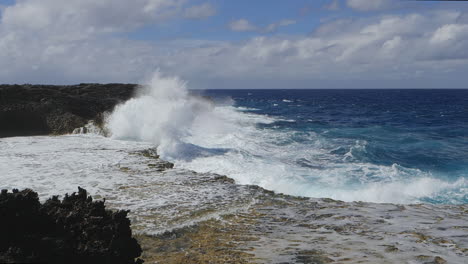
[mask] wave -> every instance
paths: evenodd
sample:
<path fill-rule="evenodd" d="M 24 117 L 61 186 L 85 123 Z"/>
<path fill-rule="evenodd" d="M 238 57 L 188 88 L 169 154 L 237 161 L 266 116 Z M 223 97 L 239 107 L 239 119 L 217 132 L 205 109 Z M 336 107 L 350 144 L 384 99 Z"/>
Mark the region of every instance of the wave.
<path fill-rule="evenodd" d="M 190 96 L 186 87 L 186 83 L 177 77 L 172 77 L 164 76 L 161 72 L 157 71 L 146 85 L 141 86 L 135 98 L 131 99 L 123 104 L 118 105 L 107 121 L 107 126 L 113 138 L 122 139 L 138 140 L 152 142 L 158 146 L 160 151 L 166 155 L 170 155 L 184 150 L 184 145 L 179 139 L 189 134 L 195 120 L 206 118 L 209 113 L 212 106 L 205 98 Z M 206 129 L 216 129 L 216 124 L 212 123 L 206 123 Z"/>
<path fill-rule="evenodd" d="M 308 134 L 310 140 L 309 144 L 292 140 L 294 133 L 275 133 L 270 130 L 259 130 L 255 126 L 249 127 L 244 126 L 237 131 L 229 135 L 208 138 L 202 135 L 192 135 L 188 140 L 209 148 L 215 148 L 223 146 L 230 150 L 221 156 L 199 157 L 188 162 L 181 160 L 175 161 L 179 167 L 205 173 L 214 173 L 225 174 L 234 179 L 241 184 L 249 184 L 258 185 L 264 188 L 291 195 L 320 198 L 324 197 L 346 201 L 360 201 L 386 203 L 416 203 L 426 201 L 436 201 L 444 203 L 459 203 L 463 201 L 464 197 L 452 199 L 447 193 L 468 186 L 463 177 L 455 182 L 445 181 L 435 178 L 429 173 L 416 169 L 407 168 L 394 164 L 389 166 L 347 160 L 353 150 L 348 151 L 343 154 L 329 149 L 328 142 L 316 134 Z M 250 119 L 252 117 L 237 116 L 242 119 Z"/>
<path fill-rule="evenodd" d="M 277 129 L 276 123 L 284 122 L 285 120 L 248 112 L 245 108 L 237 108 L 232 105 L 233 101 L 228 100 L 219 105 L 189 94 L 186 83 L 176 77 L 165 76 L 158 71 L 146 85 L 142 86 L 137 96 L 124 104 L 118 106 L 108 120 L 108 126 L 113 138 L 149 141 L 158 146 L 158 152 L 162 158 L 175 162 L 177 167 L 204 173 L 214 173 L 226 175 L 234 179 L 238 184 L 251 184 L 286 194 L 319 198 L 324 197 L 346 201 L 357 201 L 403 203 L 429 202 L 446 203 L 463 203 L 466 199 L 462 194 L 467 185 L 464 177 L 454 181 L 446 181 L 418 169 L 404 167 L 397 164 L 377 164 L 365 158 L 372 154 L 367 151 L 368 141 L 357 141 L 354 145 L 345 144 L 339 140 L 331 140 L 311 131 L 307 132 L 288 129 Z"/>
<path fill-rule="evenodd" d="M 240 111 L 258 111 L 261 109 L 256 108 L 242 107 L 238 107 L 236 108 Z"/>

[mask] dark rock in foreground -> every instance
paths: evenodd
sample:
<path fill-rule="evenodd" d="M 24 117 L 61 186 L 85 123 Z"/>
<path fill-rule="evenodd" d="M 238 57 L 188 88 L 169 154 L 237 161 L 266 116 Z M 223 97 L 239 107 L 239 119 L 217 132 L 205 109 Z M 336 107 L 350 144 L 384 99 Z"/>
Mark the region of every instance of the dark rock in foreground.
<path fill-rule="evenodd" d="M 95 120 L 98 125 L 102 118 L 102 114 L 108 111 L 112 111 L 115 105 L 131 98 L 137 85 L 133 84 L 82 84 L 78 85 L 66 86 L 42 85 L 0 85 L 0 137 L 57 134 L 71 133 L 75 128 L 82 127 L 91 119 Z"/>
<path fill-rule="evenodd" d="M 113 212 L 105 209 L 103 201 L 93 202 L 91 197 L 87 196 L 86 190 L 79 188 L 78 194 L 66 195 L 62 202 L 55 196 L 41 204 L 36 193 L 30 190 L 13 190 L 13 194 L 4 189 L 0 195 L 0 263 L 111 263 L 115 264 L 142 263 L 142 260 L 135 260 L 142 252 L 139 244 L 132 236 L 127 211 Z"/>

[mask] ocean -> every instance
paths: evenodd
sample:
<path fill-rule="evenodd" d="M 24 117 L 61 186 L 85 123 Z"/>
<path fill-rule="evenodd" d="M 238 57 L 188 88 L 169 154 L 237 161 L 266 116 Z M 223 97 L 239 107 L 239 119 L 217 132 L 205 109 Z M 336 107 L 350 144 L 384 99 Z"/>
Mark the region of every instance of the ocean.
<path fill-rule="evenodd" d="M 213 98 L 220 110 L 235 127 L 229 130 L 211 134 L 201 128 L 185 138 L 186 142 L 205 148 L 203 153 L 191 157 L 171 158 L 181 166 L 201 172 L 213 172 L 227 175 L 242 184 L 252 184 L 286 194 L 310 197 L 326 197 L 347 201 L 360 201 L 406 203 L 462 204 L 468 202 L 467 180 L 468 174 L 468 90 L 264 90 L 207 90 L 200 94 Z"/>
<path fill-rule="evenodd" d="M 238 184 L 257 185 L 269 190 L 290 195 L 319 198 L 323 197 L 346 201 L 405 203 L 462 204 L 468 201 L 467 183 L 468 169 L 468 90 L 248 90 L 250 89 L 189 91 L 186 83 L 177 78 L 166 78 L 156 73 L 149 85 L 140 91 L 137 97 L 116 108 L 108 123 L 113 138 L 138 141 L 153 142 L 162 158 L 175 163 L 177 167 L 204 173 L 217 173 L 233 178 Z"/>
<path fill-rule="evenodd" d="M 241 263 L 327 263 L 333 260 L 345 263 L 421 263 L 441 257 L 449 263 L 462 263 L 466 256 L 466 218 L 468 163 L 468 90 L 212 90 L 200 91 L 188 90 L 186 83 L 177 78 L 162 77 L 157 73 L 148 85 L 140 88 L 134 98 L 117 106 L 107 117 L 104 130 L 89 123 L 87 133 L 55 136 L 12 137 L 0 139 L 0 189 L 30 188 L 38 192 L 41 202 L 54 195 L 76 192 L 78 185 L 86 189 L 96 199 L 106 199 L 107 208 L 130 210 L 132 230 L 145 250 L 142 257 L 146 260 L 178 263 L 180 259 L 187 259 L 188 263 L 205 262 L 220 263 L 234 258 Z M 174 163 L 174 168 L 166 167 L 164 160 Z"/>

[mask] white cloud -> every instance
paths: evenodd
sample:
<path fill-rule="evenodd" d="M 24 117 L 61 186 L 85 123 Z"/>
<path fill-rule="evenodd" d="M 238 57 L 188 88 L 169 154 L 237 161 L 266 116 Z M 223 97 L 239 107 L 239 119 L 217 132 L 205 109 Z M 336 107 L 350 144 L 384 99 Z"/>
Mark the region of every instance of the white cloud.
<path fill-rule="evenodd" d="M 128 31 L 149 23 L 163 22 L 181 13 L 185 0 L 102 0 L 98 1 L 84 0 L 70 0 L 66 1 L 58 0 L 23 0 L 5 8 L 0 22 L 0 80 L 4 82 L 61 82 L 83 80 L 110 80 L 114 79 L 120 81 L 131 80 L 136 81 L 135 76 L 153 63 L 154 56 L 150 56 L 154 49 L 147 44 L 116 38 L 109 33 Z"/>
<path fill-rule="evenodd" d="M 229 28 L 233 31 L 243 32 L 248 31 L 253 31 L 257 30 L 257 27 L 250 23 L 248 20 L 244 19 L 238 19 L 240 20 L 231 21 L 229 24 Z"/>
<path fill-rule="evenodd" d="M 335 11 L 340 9 L 340 2 L 337 0 L 332 0 L 332 1 L 324 6 L 324 7 L 326 10 Z"/>
<path fill-rule="evenodd" d="M 427 14 L 394 15 L 367 19 L 347 20 L 345 28 L 341 23 L 325 25 L 332 34 L 324 34 L 319 30 L 310 36 L 296 37 L 256 37 L 242 44 L 228 43 L 220 43 L 187 49 L 178 54 L 181 60 L 171 58 L 172 65 L 166 65 L 168 70 L 196 79 L 195 75 L 223 79 L 260 80 L 269 81 L 273 84 L 282 80 L 313 82 L 321 81 L 352 80 L 356 82 L 368 79 L 381 80 L 380 86 L 393 82 L 409 82 L 409 80 L 417 80 L 428 85 L 433 85 L 435 80 L 442 80 L 445 73 L 468 69 L 468 52 L 464 47 L 468 46 L 468 25 L 451 26 L 460 14 L 456 12 L 438 12 Z M 433 43 L 434 38 L 448 42 L 451 45 L 441 45 Z M 444 85 L 456 85 L 448 82 Z M 193 60 L 197 64 L 190 65 Z"/>
<path fill-rule="evenodd" d="M 296 20 L 284 19 L 278 22 L 269 24 L 265 27 L 257 26 L 245 19 L 238 19 L 240 20 L 231 21 L 229 25 L 229 27 L 232 31 L 243 32 L 252 31 L 256 31 L 262 33 L 270 33 L 275 31 L 279 29 L 278 28 L 296 24 Z"/>
<path fill-rule="evenodd" d="M 372 11 L 384 9 L 389 7 L 397 1 L 393 0 L 347 0 L 347 5 L 352 8 L 361 11 Z"/>
<path fill-rule="evenodd" d="M 119 0 L 101 0 L 108 5 L 108 13 L 103 13 L 105 5 L 87 0 L 70 0 L 66 3 L 58 0 L 24 0 L 7 8 L 0 23 L 0 82 L 25 83 L 136 82 L 157 68 L 172 74 L 180 75 L 196 88 L 220 88 L 250 87 L 278 87 L 282 85 L 304 87 L 342 81 L 343 85 L 358 84 L 366 80 L 379 80 L 376 84 L 384 86 L 390 83 L 407 83 L 416 82 L 414 86 L 434 85 L 438 79 L 450 87 L 461 84 L 452 82 L 449 74 L 468 71 L 468 21 L 461 19 L 467 15 L 456 11 L 433 11 L 426 13 L 403 15 L 393 15 L 337 20 L 326 23 L 309 35 L 256 37 L 243 42 L 188 40 L 149 42 L 128 40 L 109 33 L 126 31 L 145 24 L 163 22 L 176 16 L 183 17 L 187 8 L 185 1 L 161 0 L 136 0 L 131 2 Z M 263 32 L 269 28 L 255 26 L 245 19 L 230 24 L 236 30 L 252 30 Z M 274 23 L 275 27 L 291 25 L 293 20 L 285 20 Z"/>
<path fill-rule="evenodd" d="M 1 4 L 0 4 L 0 15 L 1 17 L 3 10 L 8 6 Z"/>
<path fill-rule="evenodd" d="M 11 30 L 43 30 L 51 33 L 55 32 L 60 33 L 79 30 L 81 34 L 123 31 L 130 30 L 148 23 L 162 21 L 175 16 L 180 10 L 185 0 L 137 0 L 133 1 L 119 0 L 102 0 L 98 1 L 88 0 L 70 0 L 66 1 L 58 0 L 24 0 L 18 2 L 14 5 L 6 8 L 2 17 L 2 26 Z"/>
<path fill-rule="evenodd" d="M 184 13 L 184 17 L 192 19 L 201 19 L 216 15 L 216 10 L 212 5 L 208 3 L 206 3 L 196 6 L 192 6 L 188 8 L 186 8 Z"/>
<path fill-rule="evenodd" d="M 279 27 L 283 27 L 291 25 L 296 24 L 296 22 L 295 20 L 291 20 L 285 19 L 286 20 L 282 20 L 277 23 L 273 23 L 268 25 L 264 30 L 266 32 L 272 32 L 276 31 Z"/>
<path fill-rule="evenodd" d="M 461 41 L 468 37 L 468 24 L 447 24 L 437 29 L 434 33 L 430 39 L 431 43 L 437 43 L 437 44 L 457 41 Z"/>
<path fill-rule="evenodd" d="M 286 26 L 296 24 L 296 21 L 294 20 L 282 20 L 277 24 L 280 26 Z"/>

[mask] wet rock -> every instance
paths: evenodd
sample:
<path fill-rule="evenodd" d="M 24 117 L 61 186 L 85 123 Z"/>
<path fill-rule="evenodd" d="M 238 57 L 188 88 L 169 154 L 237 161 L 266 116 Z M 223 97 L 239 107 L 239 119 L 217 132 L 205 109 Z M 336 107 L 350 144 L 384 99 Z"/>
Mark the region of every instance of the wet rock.
<path fill-rule="evenodd" d="M 399 250 L 396 246 L 392 245 L 387 245 L 385 251 L 386 252 L 390 253 L 394 252 L 398 252 Z"/>
<path fill-rule="evenodd" d="M 139 151 L 132 154 L 140 155 L 152 160 L 151 163 L 147 164 L 148 167 L 154 170 L 161 172 L 174 168 L 174 164 L 170 162 L 162 160 L 158 154 L 157 155 L 157 150 L 154 148 L 150 149 L 148 149 L 141 151 Z"/>
<path fill-rule="evenodd" d="M 139 154 L 147 158 L 155 159 L 159 159 L 161 157 L 157 154 L 157 150 L 154 148 L 150 149 L 148 149 L 135 153 L 138 154 Z"/>
<path fill-rule="evenodd" d="M 216 174 L 214 178 L 215 181 L 226 183 L 233 184 L 235 183 L 235 180 L 228 177 L 224 175 L 218 175 Z"/>
<path fill-rule="evenodd" d="M 330 263 L 334 262 L 334 261 L 326 256 L 321 252 L 314 250 L 305 250 L 297 253 L 296 260 L 297 263 L 308 263 L 321 264 Z"/>
<path fill-rule="evenodd" d="M 105 112 L 112 111 L 115 106 L 119 103 L 130 99 L 138 85 L 132 84 L 84 84 L 68 86 L 38 85 L 25 85 L 0 85 L 0 133 L 0 137 L 57 134 L 71 133 L 76 128 L 85 126 L 89 120 L 95 120 L 98 126 L 103 124 L 103 117 Z"/>
<path fill-rule="evenodd" d="M 169 169 L 173 169 L 174 168 L 174 164 L 173 163 L 161 160 L 160 160 L 155 163 L 148 164 L 148 167 L 152 169 L 154 169 L 161 172 Z"/>
<path fill-rule="evenodd" d="M 129 220 L 127 216 L 128 211 L 120 211 L 114 212 L 105 209 L 103 201 L 94 202 L 84 189 L 79 188 L 79 192 L 67 195 L 60 201 L 56 195 L 41 205 L 36 192 L 27 189 L 22 191 L 14 190 L 11 194 L 4 189 L 0 195 L 0 263 L 114 263 L 121 264 L 143 262 L 135 259 L 140 256 L 142 251 L 137 241 L 133 238 Z"/>
<path fill-rule="evenodd" d="M 427 262 L 424 264 L 444 264 L 449 263 L 446 260 L 438 256 L 436 256 L 432 262 Z"/>
<path fill-rule="evenodd" d="M 90 120 L 85 126 L 76 128 L 73 130 L 72 134 L 89 134 L 87 133 L 97 134 L 105 136 L 107 136 L 109 135 L 109 131 L 103 127 L 105 126 L 103 125 L 97 125 L 97 124 L 94 120 Z"/>

